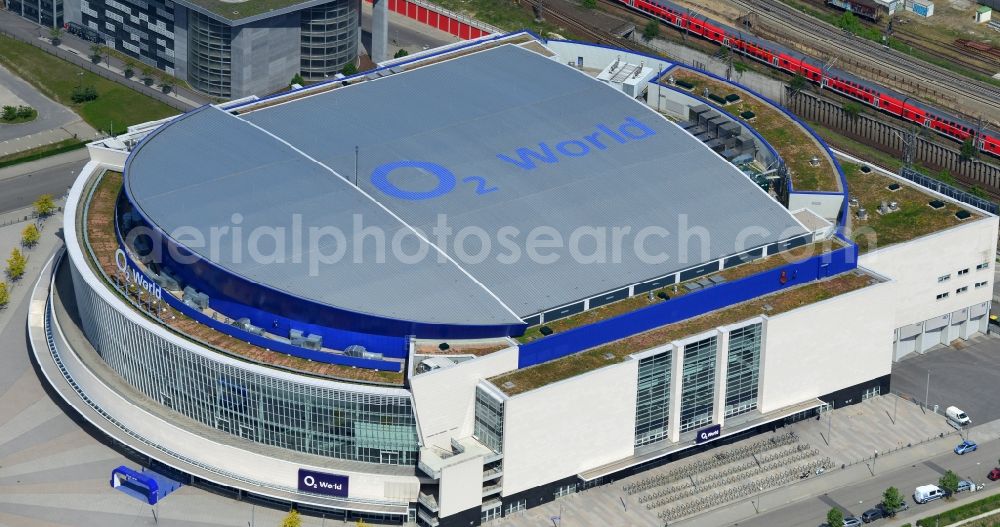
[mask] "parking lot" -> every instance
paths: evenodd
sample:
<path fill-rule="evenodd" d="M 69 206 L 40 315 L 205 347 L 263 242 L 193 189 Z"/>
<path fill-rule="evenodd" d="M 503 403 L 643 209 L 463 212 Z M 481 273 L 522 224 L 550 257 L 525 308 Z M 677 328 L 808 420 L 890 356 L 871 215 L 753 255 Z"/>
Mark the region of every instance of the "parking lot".
<path fill-rule="evenodd" d="M 927 378 L 930 371 L 929 394 L 928 399 L 930 407 L 939 406 L 938 413 L 943 416 L 947 406 L 957 406 L 966 412 L 977 425 L 1000 419 L 1000 407 L 997 403 L 996 387 L 1000 385 L 1000 336 L 977 336 L 966 343 L 961 341 L 950 347 L 943 346 L 922 355 L 913 355 L 895 364 L 892 370 L 891 388 L 893 392 L 920 404 L 924 401 L 928 388 Z"/>

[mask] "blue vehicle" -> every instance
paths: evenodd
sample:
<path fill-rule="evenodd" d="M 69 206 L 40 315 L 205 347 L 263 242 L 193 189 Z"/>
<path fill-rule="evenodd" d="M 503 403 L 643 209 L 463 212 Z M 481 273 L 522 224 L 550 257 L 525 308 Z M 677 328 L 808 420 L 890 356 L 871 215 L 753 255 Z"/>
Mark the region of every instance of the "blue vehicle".
<path fill-rule="evenodd" d="M 966 453 L 976 451 L 978 446 L 976 443 L 970 440 L 964 440 L 962 443 L 955 447 L 954 452 L 957 454 L 962 455 Z"/>

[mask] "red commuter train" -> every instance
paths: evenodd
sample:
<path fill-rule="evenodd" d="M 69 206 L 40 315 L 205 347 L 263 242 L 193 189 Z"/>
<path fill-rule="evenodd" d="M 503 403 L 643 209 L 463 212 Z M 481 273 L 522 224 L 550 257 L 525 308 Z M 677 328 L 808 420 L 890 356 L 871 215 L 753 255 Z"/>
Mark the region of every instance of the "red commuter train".
<path fill-rule="evenodd" d="M 985 130 L 979 135 L 973 126 L 960 120 L 910 101 L 908 97 L 903 97 L 839 71 L 820 67 L 809 63 L 774 43 L 741 34 L 736 30 L 709 20 L 692 16 L 688 10 L 662 0 L 615 0 L 678 28 L 724 46 L 781 70 L 794 74 L 800 74 L 809 80 L 825 88 L 929 129 L 960 142 L 973 138 L 976 147 L 984 152 L 1000 158 L 1000 134 Z"/>

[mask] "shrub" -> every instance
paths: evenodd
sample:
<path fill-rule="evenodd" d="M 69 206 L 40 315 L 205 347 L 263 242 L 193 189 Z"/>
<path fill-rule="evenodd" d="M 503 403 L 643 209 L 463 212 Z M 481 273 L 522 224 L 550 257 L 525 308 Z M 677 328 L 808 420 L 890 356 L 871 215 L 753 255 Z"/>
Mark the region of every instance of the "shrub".
<path fill-rule="evenodd" d="M 539 330 L 542 335 L 545 336 L 552 335 L 553 331 L 549 326 L 545 325 L 543 325 Z"/>
<path fill-rule="evenodd" d="M 17 106 L 16 113 L 16 118 L 26 119 L 30 118 L 34 116 L 36 112 L 32 107 L 28 106 L 22 106 Z"/>
<path fill-rule="evenodd" d="M 660 28 L 659 23 L 655 20 L 649 20 L 643 29 L 642 38 L 647 42 L 659 36 L 660 34 Z"/>
<path fill-rule="evenodd" d="M 292 78 L 290 82 L 290 86 L 296 84 L 300 85 L 304 85 L 305 82 L 303 77 L 298 73 L 296 73 Z"/>
<path fill-rule="evenodd" d="M 5 308 L 9 301 L 9 294 L 8 287 L 6 282 L 0 282 L 0 309 Z"/>
<path fill-rule="evenodd" d="M 350 76 L 359 72 L 356 65 L 352 63 L 347 63 L 342 70 L 341 73 L 346 76 Z"/>
<path fill-rule="evenodd" d="M 394 54 L 394 58 L 400 58 L 408 56 L 409 53 L 404 49 L 400 49 Z"/>
<path fill-rule="evenodd" d="M 98 98 L 98 94 L 94 86 L 78 86 L 73 89 L 71 96 L 71 100 L 75 103 L 82 103 L 94 100 Z"/>
<path fill-rule="evenodd" d="M 17 108 L 13 106 L 3 106 L 2 113 L 2 119 L 8 121 L 14 120 L 17 116 Z"/>

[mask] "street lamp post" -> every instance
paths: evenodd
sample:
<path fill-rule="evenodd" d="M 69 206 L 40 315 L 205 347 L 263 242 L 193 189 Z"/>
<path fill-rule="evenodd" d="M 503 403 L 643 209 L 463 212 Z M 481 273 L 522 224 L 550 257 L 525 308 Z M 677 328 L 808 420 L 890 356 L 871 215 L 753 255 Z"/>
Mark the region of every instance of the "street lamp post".
<path fill-rule="evenodd" d="M 924 404 L 925 412 L 929 407 L 929 385 L 931 374 L 930 370 L 927 370 L 927 376 L 925 392 L 925 397 Z"/>
<path fill-rule="evenodd" d="M 873 477 L 875 474 L 875 466 L 878 454 L 877 448 L 875 451 L 874 449 L 874 454 L 872 464 L 872 469 Z"/>
<path fill-rule="evenodd" d="M 893 417 L 892 421 L 894 425 L 896 424 L 897 406 L 899 397 L 897 396 L 898 397 L 894 397 L 894 404 Z"/>

